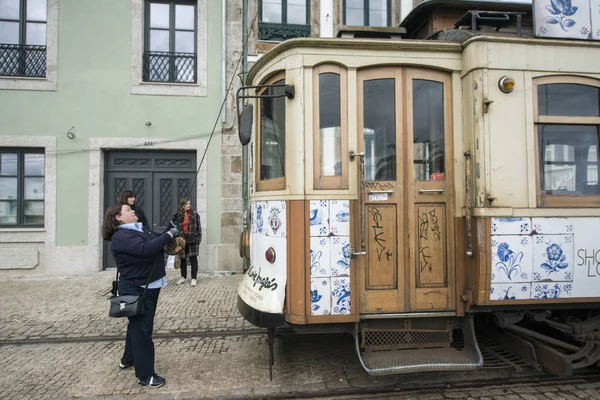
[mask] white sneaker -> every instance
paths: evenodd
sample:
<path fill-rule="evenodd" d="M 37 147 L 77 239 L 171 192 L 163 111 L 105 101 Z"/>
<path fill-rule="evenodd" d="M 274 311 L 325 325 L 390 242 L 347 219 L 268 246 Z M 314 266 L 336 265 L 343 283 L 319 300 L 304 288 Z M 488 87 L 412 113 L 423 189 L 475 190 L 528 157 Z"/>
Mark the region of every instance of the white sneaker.
<path fill-rule="evenodd" d="M 176 283 L 177 285 L 181 285 L 181 284 L 185 283 L 186 279 L 186 278 L 181 277 Z"/>
<path fill-rule="evenodd" d="M 192 279 L 191 282 L 191 286 L 194 287 L 197 285 L 197 281 L 196 279 Z"/>

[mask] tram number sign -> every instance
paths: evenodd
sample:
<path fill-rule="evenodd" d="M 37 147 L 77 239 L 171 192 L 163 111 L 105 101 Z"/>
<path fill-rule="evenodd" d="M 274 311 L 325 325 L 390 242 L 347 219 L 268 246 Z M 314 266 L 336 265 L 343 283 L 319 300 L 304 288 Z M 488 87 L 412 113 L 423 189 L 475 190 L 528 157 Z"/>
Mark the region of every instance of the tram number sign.
<path fill-rule="evenodd" d="M 388 194 L 373 194 L 369 195 L 369 201 L 387 201 L 388 199 Z"/>

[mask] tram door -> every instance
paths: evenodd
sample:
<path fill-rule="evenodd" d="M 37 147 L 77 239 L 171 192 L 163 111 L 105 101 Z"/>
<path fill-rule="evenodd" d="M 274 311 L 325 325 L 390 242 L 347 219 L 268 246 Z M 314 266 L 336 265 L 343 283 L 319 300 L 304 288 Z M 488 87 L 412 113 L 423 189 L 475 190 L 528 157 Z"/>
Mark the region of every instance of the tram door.
<path fill-rule="evenodd" d="M 455 309 L 455 280 L 452 190 L 452 142 L 450 76 L 441 72 L 412 68 L 386 67 L 361 71 L 358 76 L 358 119 L 360 152 L 364 153 L 358 179 L 362 193 L 358 221 L 361 240 L 360 248 L 367 254 L 355 258 L 357 273 L 361 314 L 436 311 L 451 311 Z"/>

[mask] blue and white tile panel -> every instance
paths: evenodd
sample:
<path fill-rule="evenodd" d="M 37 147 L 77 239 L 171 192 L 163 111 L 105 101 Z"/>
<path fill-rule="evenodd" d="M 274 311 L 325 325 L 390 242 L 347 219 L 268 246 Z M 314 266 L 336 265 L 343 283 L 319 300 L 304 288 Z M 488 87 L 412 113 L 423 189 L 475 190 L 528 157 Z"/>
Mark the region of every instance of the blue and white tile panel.
<path fill-rule="evenodd" d="M 492 218 L 491 266 L 491 279 L 490 300 L 498 300 L 585 297 L 600 297 L 600 236 L 598 232 L 600 225 L 600 218 Z"/>
<path fill-rule="evenodd" d="M 310 202 L 309 216 L 310 220 L 310 260 L 311 286 L 310 290 L 311 298 L 311 315 L 341 315 L 350 314 L 351 310 L 350 303 L 350 242 L 349 238 L 350 228 L 349 200 L 315 200 Z"/>
<path fill-rule="evenodd" d="M 598 35 L 594 31 L 598 29 L 597 18 L 594 18 L 594 13 L 598 11 L 598 0 L 579 0 L 563 1 L 537 0 L 533 2 L 534 8 L 534 23 L 535 35 L 539 37 L 567 38 L 586 39 L 598 39 Z"/>

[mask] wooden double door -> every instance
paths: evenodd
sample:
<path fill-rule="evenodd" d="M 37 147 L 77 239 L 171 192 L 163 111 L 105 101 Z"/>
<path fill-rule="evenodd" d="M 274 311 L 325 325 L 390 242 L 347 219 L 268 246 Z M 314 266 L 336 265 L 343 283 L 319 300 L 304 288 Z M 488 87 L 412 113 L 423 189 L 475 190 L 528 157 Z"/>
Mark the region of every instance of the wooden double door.
<path fill-rule="evenodd" d="M 444 72 L 414 68 L 384 67 L 360 71 L 358 75 L 358 139 L 361 165 L 358 178 L 360 198 L 355 218 L 358 243 L 354 247 L 355 254 L 359 308 L 361 314 L 454 311 L 456 306 L 454 247 L 452 146 L 451 91 L 451 76 Z"/>

